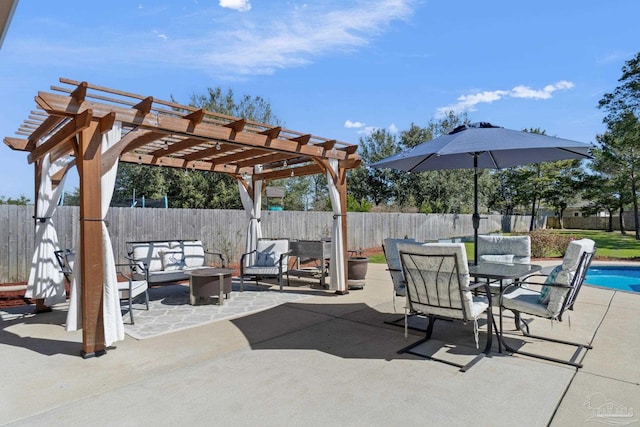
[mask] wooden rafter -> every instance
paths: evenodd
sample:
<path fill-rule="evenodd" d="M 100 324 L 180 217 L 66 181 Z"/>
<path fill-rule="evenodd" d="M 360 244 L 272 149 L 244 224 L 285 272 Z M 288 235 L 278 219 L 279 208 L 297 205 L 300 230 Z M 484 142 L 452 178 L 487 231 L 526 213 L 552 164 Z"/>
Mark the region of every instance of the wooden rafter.
<path fill-rule="evenodd" d="M 100 122 L 98 129 L 103 134 L 117 121 L 122 123 L 123 137 L 117 148 L 105 154 L 103 161 L 115 161 L 114 154 L 124 162 L 130 161 L 145 164 L 235 173 L 239 170 L 252 172 L 255 165 L 263 164 L 266 172 L 278 177 L 287 175 L 281 170 L 294 168 L 294 175 L 302 174 L 305 166 L 317 164 L 318 159 L 336 159 L 346 167 L 356 164 L 358 146 L 285 129 L 279 126 L 270 126 L 193 107 L 143 96 L 62 78 L 61 82 L 73 87 L 51 87 L 56 92 L 39 92 L 35 102 L 40 109 L 33 111 L 17 133 L 26 136 L 28 143 L 19 138 L 6 138 L 5 143 L 15 150 L 34 151 L 36 142 L 53 135 L 63 136 L 62 129 L 69 129 L 68 123 L 86 111 L 91 110 L 93 119 Z M 73 154 L 73 139 L 68 138 L 55 149 L 56 155 Z M 39 148 L 36 154 L 47 148 Z"/>

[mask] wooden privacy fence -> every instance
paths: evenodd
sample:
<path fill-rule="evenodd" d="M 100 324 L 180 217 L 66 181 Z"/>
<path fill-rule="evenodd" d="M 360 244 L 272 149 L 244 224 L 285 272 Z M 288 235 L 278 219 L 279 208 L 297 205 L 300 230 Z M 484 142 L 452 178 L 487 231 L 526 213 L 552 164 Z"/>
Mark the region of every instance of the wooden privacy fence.
<path fill-rule="evenodd" d="M 565 229 L 605 230 L 608 230 L 610 219 L 609 217 L 601 217 L 592 216 L 584 217 L 563 217 L 563 225 Z M 634 214 L 631 210 L 623 213 L 624 226 L 626 230 L 630 231 L 635 230 Z M 612 220 L 612 225 L 614 230 L 620 230 L 620 220 L 619 215 L 615 214 Z M 548 227 L 559 228 L 559 225 L 557 217 L 550 217 L 548 223 Z"/>
<path fill-rule="evenodd" d="M 244 211 L 231 210 L 177 209 L 143 209 L 111 207 L 106 219 L 113 246 L 116 262 L 125 262 L 124 256 L 127 251 L 126 241 L 149 240 L 198 239 L 210 250 L 223 253 L 231 263 L 237 263 L 244 249 L 248 219 Z M 358 213 L 347 214 L 348 234 L 348 245 L 349 249 L 380 247 L 384 238 L 409 236 L 421 241 L 444 239 L 474 235 L 470 215 L 444 214 Z M 34 210 L 32 206 L 0 205 L 0 283 L 27 281 L 34 247 Z M 302 239 L 318 239 L 330 236 L 333 216 L 332 212 L 300 211 L 263 211 L 261 223 L 264 237 L 276 237 Z M 63 206 L 57 209 L 53 219 L 61 248 L 75 248 L 79 234 L 79 208 Z M 479 233 L 528 231 L 530 216 L 484 215 L 480 225 Z"/>

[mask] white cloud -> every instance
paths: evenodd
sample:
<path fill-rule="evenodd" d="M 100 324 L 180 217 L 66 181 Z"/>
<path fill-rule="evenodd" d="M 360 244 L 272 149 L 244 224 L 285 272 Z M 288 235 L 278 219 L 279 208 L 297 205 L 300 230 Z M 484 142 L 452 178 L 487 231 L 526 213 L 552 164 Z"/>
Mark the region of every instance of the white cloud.
<path fill-rule="evenodd" d="M 476 105 L 484 103 L 489 104 L 506 98 L 535 99 L 551 99 L 553 93 L 559 90 L 568 90 L 574 88 L 574 83 L 565 80 L 547 85 L 542 89 L 533 89 L 527 86 L 522 85 L 516 86 L 510 90 L 503 90 L 487 91 L 460 96 L 457 103 L 443 107 L 437 108 L 436 117 L 444 117 L 449 112 L 459 113 L 465 111 L 477 111 Z"/>
<path fill-rule="evenodd" d="M 286 2 L 269 2 L 251 13 L 230 17 L 219 13 L 219 6 L 243 10 L 251 7 L 250 0 L 219 0 L 211 9 L 199 9 L 197 13 L 174 14 L 175 18 L 162 33 L 168 36 L 166 40 L 156 32 L 151 34 L 136 27 L 130 31 L 114 31 L 110 37 L 95 37 L 101 33 L 93 28 L 83 29 L 82 36 L 76 36 L 72 39 L 50 39 L 42 40 L 25 38 L 12 45 L 23 62 L 65 64 L 69 58 L 82 57 L 83 63 L 97 66 L 105 64 L 135 65 L 155 68 L 172 67 L 202 70 L 217 78 L 232 80 L 251 76 L 272 74 L 278 70 L 309 64 L 324 56 L 350 53 L 366 45 L 389 29 L 392 22 L 411 18 L 418 0 L 374 0 L 351 2 L 312 2 L 296 5 Z M 144 9 L 145 16 L 172 12 L 166 9 L 149 11 L 148 5 L 139 4 L 141 14 Z M 132 38 L 139 41 L 135 49 L 131 49 Z M 159 43 L 162 43 L 163 55 L 157 55 Z"/>
<path fill-rule="evenodd" d="M 239 23 L 236 30 L 227 29 L 211 36 L 207 51 L 201 58 L 207 63 L 203 66 L 243 75 L 271 74 L 278 69 L 300 66 L 311 63 L 315 58 L 331 52 L 346 52 L 367 45 L 373 37 L 383 32 L 392 21 L 409 18 L 413 11 L 412 5 L 415 0 L 378 0 L 371 2 L 359 3 L 347 8 L 338 8 L 332 3 L 319 3 L 312 6 L 292 9 L 279 15 L 278 19 Z"/>
<path fill-rule="evenodd" d="M 348 128 L 361 128 L 365 126 L 365 124 L 361 122 L 353 122 L 350 120 L 346 120 L 344 124 L 345 127 Z"/>
<path fill-rule="evenodd" d="M 157 37 L 163 39 L 163 40 L 167 40 L 169 38 L 164 34 L 158 34 Z"/>
<path fill-rule="evenodd" d="M 251 10 L 251 5 L 249 0 L 219 0 L 219 5 L 224 8 L 229 8 L 241 12 L 246 12 Z"/>
<path fill-rule="evenodd" d="M 363 135 L 369 135 L 374 132 L 383 128 L 376 126 L 366 126 L 366 124 L 362 122 L 353 122 L 350 120 L 346 120 L 344 126 L 350 129 L 358 129 L 357 133 Z M 393 134 L 397 134 L 399 131 L 396 125 L 392 123 L 386 129 L 389 133 Z"/>

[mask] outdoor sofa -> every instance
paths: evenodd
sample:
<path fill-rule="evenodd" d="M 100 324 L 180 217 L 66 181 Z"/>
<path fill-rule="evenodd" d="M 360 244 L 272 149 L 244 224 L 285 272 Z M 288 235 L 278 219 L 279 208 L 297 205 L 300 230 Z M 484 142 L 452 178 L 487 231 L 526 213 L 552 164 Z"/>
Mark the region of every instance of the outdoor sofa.
<path fill-rule="evenodd" d="M 150 285 L 154 284 L 180 281 L 189 279 L 189 271 L 204 267 L 206 253 L 220 259 L 221 266 L 225 267 L 225 257 L 220 253 L 207 251 L 200 240 L 166 240 L 164 241 L 141 241 L 129 242 L 128 257 L 134 264 L 133 280 L 146 280 Z"/>

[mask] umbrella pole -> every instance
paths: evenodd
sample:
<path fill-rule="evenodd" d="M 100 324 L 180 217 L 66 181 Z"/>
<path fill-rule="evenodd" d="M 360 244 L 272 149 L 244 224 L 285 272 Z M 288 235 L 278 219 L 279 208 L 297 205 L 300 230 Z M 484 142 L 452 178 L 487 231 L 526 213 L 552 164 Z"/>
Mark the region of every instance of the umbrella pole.
<path fill-rule="evenodd" d="M 472 218 L 472 223 L 474 231 L 474 265 L 478 265 L 478 233 L 480 218 L 478 211 L 478 153 L 474 153 L 474 212 Z"/>

